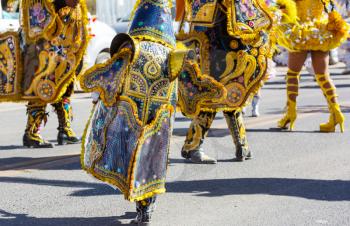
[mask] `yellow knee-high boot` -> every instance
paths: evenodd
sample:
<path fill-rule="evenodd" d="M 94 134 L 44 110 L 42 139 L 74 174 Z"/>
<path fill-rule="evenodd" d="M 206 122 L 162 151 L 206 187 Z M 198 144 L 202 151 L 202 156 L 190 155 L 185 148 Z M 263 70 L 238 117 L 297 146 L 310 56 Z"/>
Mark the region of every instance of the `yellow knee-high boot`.
<path fill-rule="evenodd" d="M 23 138 L 23 146 L 27 147 L 42 148 L 53 148 L 53 144 L 44 140 L 41 135 L 40 131 L 42 124 L 46 124 L 48 115 L 46 112 L 46 105 L 45 103 L 37 102 L 29 102 L 27 106 L 27 116 L 28 114 L 27 124 Z"/>
<path fill-rule="evenodd" d="M 202 145 L 207 135 L 211 125 L 215 118 L 217 112 L 206 112 L 202 111 L 192 122 L 188 131 L 186 138 L 185 143 L 182 149 L 181 154 L 185 159 L 190 159 L 193 163 L 214 164 L 217 162 L 216 159 L 212 158 L 204 153 L 203 150 Z"/>
<path fill-rule="evenodd" d="M 287 73 L 286 81 L 287 87 L 287 106 L 286 111 L 283 117 L 279 122 L 278 120 L 278 127 L 283 129 L 287 129 L 289 123 L 289 129 L 293 131 L 294 125 L 294 123 L 297 117 L 297 110 L 296 99 L 298 95 L 299 88 L 300 72 L 295 72 L 289 69 Z"/>
<path fill-rule="evenodd" d="M 340 106 L 337 101 L 337 99 L 336 88 L 328 74 L 317 74 L 316 77 L 317 82 L 321 88 L 323 93 L 327 100 L 328 106 L 330 113 L 329 121 L 326 123 L 320 124 L 320 131 L 323 132 L 335 132 L 335 128 L 339 123 L 341 132 L 344 132 L 344 124 L 345 118 L 341 111 Z"/>

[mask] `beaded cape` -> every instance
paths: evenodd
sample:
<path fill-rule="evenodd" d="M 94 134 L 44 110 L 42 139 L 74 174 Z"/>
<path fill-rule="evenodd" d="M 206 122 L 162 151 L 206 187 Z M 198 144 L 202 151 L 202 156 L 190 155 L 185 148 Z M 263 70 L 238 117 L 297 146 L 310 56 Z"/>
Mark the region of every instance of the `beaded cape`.
<path fill-rule="evenodd" d="M 82 147 L 81 161 L 83 169 L 93 176 L 118 188 L 128 201 L 138 201 L 165 192 L 165 182 L 169 148 L 175 109 L 178 98 L 182 105 L 189 106 L 183 110 L 187 115 L 195 116 L 199 111 L 200 101 L 192 98 L 194 93 L 201 92 L 202 100 L 220 101 L 225 94 L 223 86 L 210 77 L 201 74 L 195 60 L 194 52 L 181 46 L 175 46 L 175 37 L 173 32 L 170 7 L 172 1 L 164 0 L 141 0 L 136 3 L 133 17 L 128 34 L 117 34 L 111 45 L 111 59 L 103 64 L 97 65 L 85 73 L 81 79 L 81 85 L 84 90 L 98 92 L 100 93 L 100 101 L 95 105 L 85 131 Z M 178 86 L 185 88 L 178 91 Z"/>

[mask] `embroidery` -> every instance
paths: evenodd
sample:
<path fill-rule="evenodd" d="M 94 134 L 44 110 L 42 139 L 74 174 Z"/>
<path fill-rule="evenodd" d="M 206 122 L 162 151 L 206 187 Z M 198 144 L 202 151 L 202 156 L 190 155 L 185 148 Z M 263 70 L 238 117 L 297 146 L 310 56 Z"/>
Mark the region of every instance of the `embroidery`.
<path fill-rule="evenodd" d="M 15 101 L 19 100 L 21 91 L 22 73 L 22 65 L 18 34 L 15 32 L 8 32 L 0 35 L 0 101 Z"/>
<path fill-rule="evenodd" d="M 15 47 L 10 47 L 14 43 L 7 42 L 8 47 L 4 47 L 4 43 L 2 43 L 2 49 L 9 48 L 17 51 L 17 55 L 23 58 L 6 55 L 8 59 L 4 59 L 7 63 L 3 65 L 6 71 L 11 71 L 14 69 L 9 62 L 15 60 L 16 75 L 11 74 L 13 82 L 10 88 L 8 81 L 7 90 L 11 90 L 17 92 L 10 96 L 2 91 L 0 91 L 0 100 L 11 101 L 19 101 L 23 100 L 37 101 L 45 103 L 53 103 L 58 101 L 66 91 L 68 86 L 75 78 L 76 70 L 81 62 L 88 42 L 87 37 L 88 33 L 86 28 L 87 12 L 85 1 L 83 1 L 73 8 L 69 7 L 65 7 L 56 12 L 52 1 L 35 0 L 22 0 L 21 11 L 21 23 L 23 26 L 23 47 L 21 50 L 16 47 L 19 43 L 19 34 L 13 34 L 13 40 L 17 39 Z M 1 39 L 6 34 L 0 34 Z M 18 84 L 17 88 L 13 87 Z"/>

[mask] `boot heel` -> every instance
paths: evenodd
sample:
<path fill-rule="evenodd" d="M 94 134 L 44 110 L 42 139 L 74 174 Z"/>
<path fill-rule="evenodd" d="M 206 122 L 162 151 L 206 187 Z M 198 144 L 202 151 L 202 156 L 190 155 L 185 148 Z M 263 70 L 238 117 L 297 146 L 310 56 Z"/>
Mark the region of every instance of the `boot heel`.
<path fill-rule="evenodd" d="M 285 117 L 278 122 L 278 127 L 282 129 L 289 129 L 289 131 L 293 131 L 294 129 L 296 118 L 297 117 L 291 117 L 287 115 Z"/>
<path fill-rule="evenodd" d="M 59 146 L 63 145 L 67 145 L 68 144 L 67 139 L 64 134 L 60 133 L 59 134 L 57 138 L 58 145 L 61 145 Z"/>
<path fill-rule="evenodd" d="M 69 144 L 67 142 L 59 140 L 58 143 L 59 146 L 65 145 Z"/>
<path fill-rule="evenodd" d="M 344 126 L 344 122 L 345 118 L 342 112 L 339 104 L 337 101 L 336 87 L 334 85 L 329 75 L 330 74 L 316 74 L 317 83 L 318 83 L 327 101 L 330 114 L 328 122 L 320 125 L 320 131 L 323 132 L 335 132 L 338 124 L 340 125 L 340 130 L 342 133 L 345 131 Z"/>
<path fill-rule="evenodd" d="M 295 120 L 290 120 L 290 126 L 289 130 L 292 131 L 294 130 L 295 122 Z"/>
<path fill-rule="evenodd" d="M 340 123 L 340 129 L 341 133 L 344 133 L 345 131 L 345 123 L 343 122 L 344 123 Z"/>
<path fill-rule="evenodd" d="M 335 107 L 335 110 L 332 111 L 336 111 L 330 114 L 329 121 L 320 125 L 320 131 L 323 132 L 335 132 L 336 130 L 337 125 L 339 124 L 341 133 L 344 133 L 345 131 L 345 120 L 344 116 L 341 112 L 339 108 L 340 107 Z"/>

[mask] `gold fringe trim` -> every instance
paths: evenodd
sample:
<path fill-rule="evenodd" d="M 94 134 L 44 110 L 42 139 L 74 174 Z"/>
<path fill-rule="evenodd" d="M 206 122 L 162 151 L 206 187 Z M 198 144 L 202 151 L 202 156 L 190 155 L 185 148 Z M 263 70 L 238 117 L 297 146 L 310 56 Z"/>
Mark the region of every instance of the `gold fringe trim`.
<path fill-rule="evenodd" d="M 171 49 L 172 49 L 176 48 L 172 45 L 159 38 L 156 38 L 152 36 L 148 35 L 134 35 L 131 37 L 139 41 L 148 41 L 157 43 L 167 47 Z"/>

